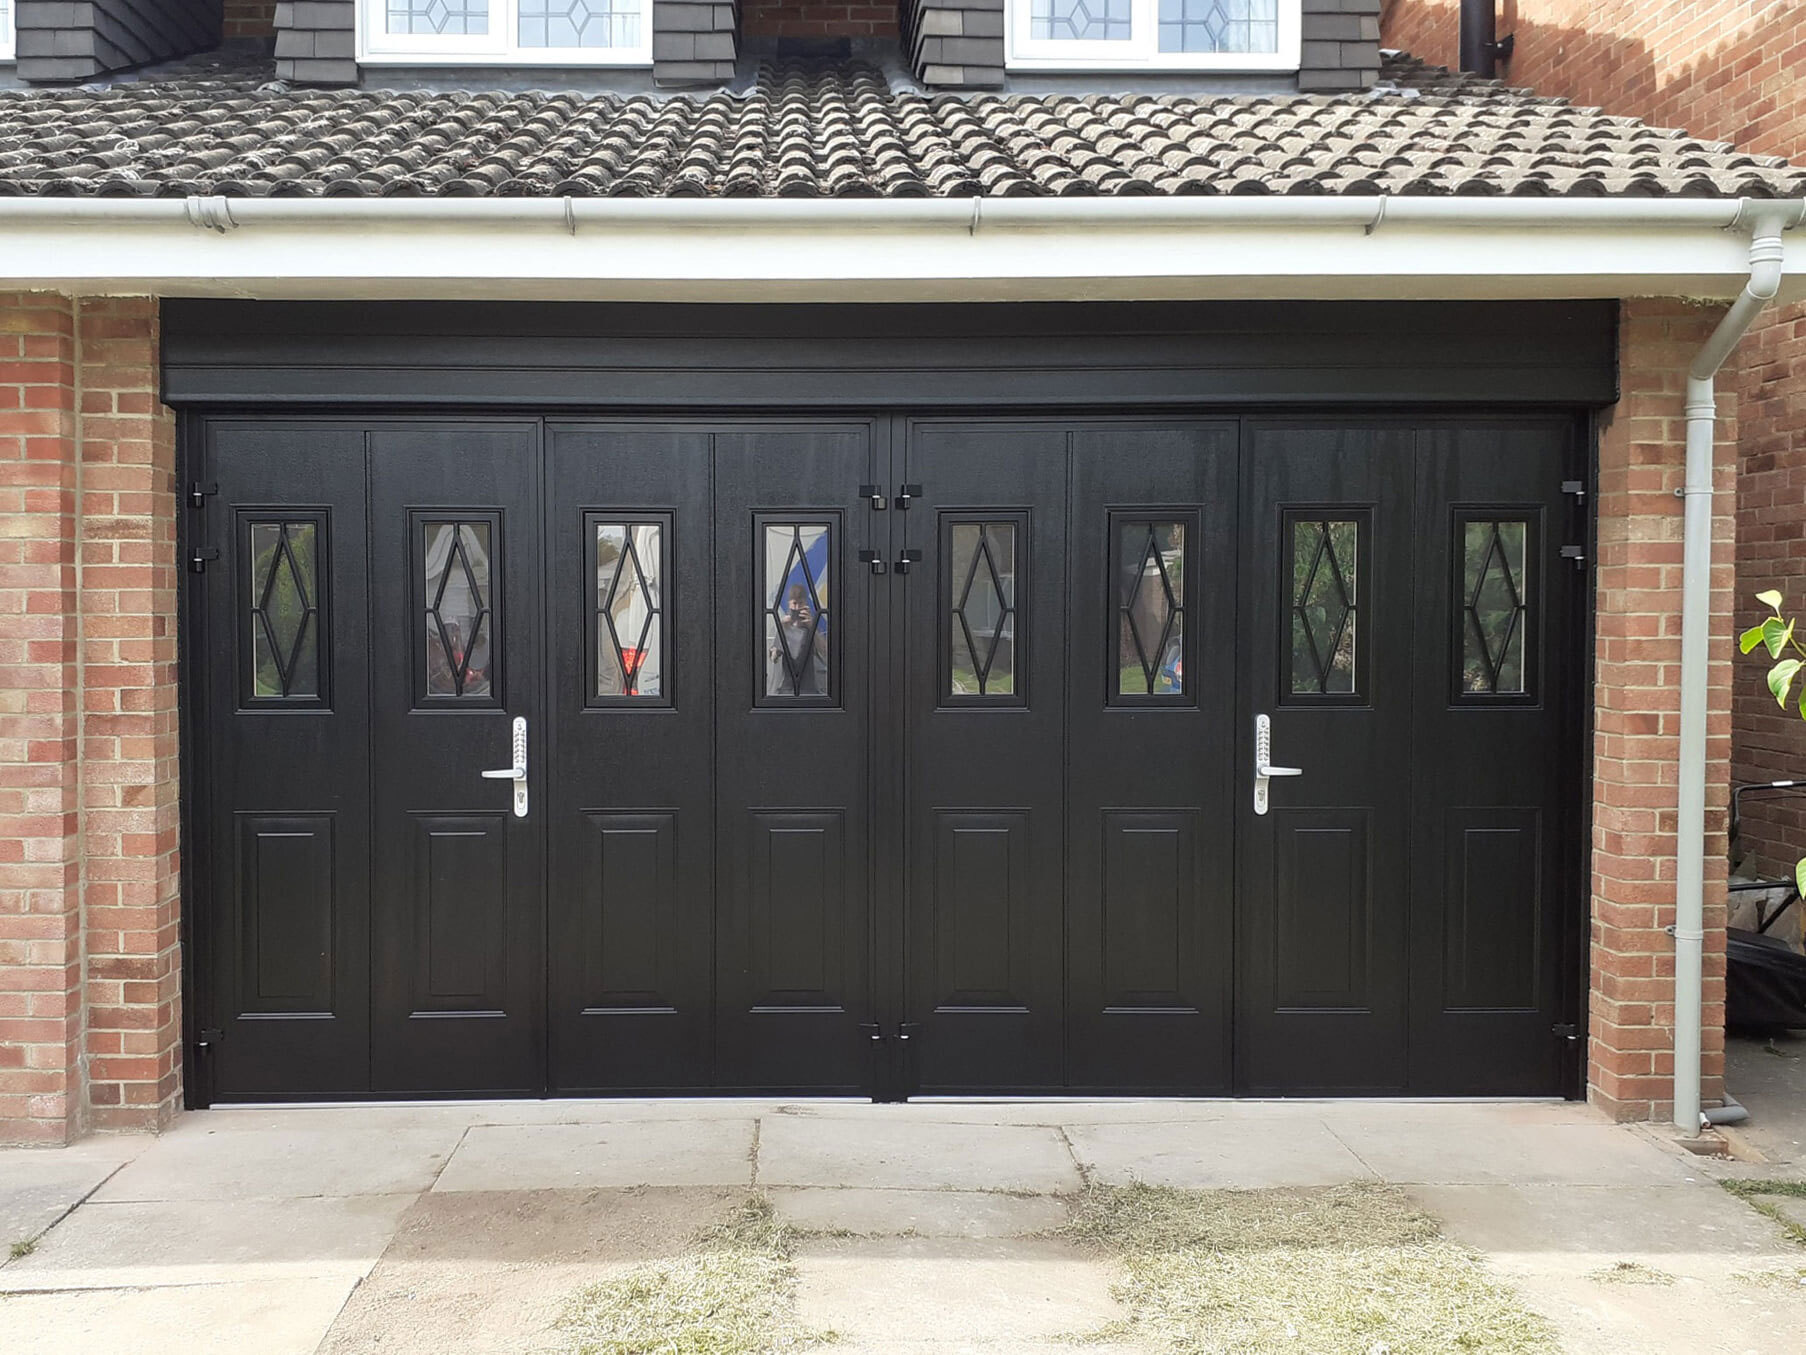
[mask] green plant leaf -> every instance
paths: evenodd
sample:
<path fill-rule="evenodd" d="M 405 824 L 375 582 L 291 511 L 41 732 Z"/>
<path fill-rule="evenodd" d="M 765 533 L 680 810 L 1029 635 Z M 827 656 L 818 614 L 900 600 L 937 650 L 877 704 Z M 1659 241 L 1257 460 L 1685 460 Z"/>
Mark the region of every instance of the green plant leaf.
<path fill-rule="evenodd" d="M 1796 659 L 1788 659 L 1775 664 L 1768 672 L 1768 687 L 1778 702 L 1784 709 L 1794 679 L 1806 662 Z"/>
<path fill-rule="evenodd" d="M 1766 622 L 1748 629 L 1739 636 L 1739 643 L 1740 653 L 1749 654 L 1764 641 Z"/>
<path fill-rule="evenodd" d="M 1802 858 L 1796 865 L 1795 876 L 1796 886 L 1802 896 L 1806 896 L 1806 858 Z"/>
<path fill-rule="evenodd" d="M 1767 590 L 1756 595 L 1756 600 L 1765 604 L 1778 612 L 1784 599 L 1782 593 L 1777 590 Z"/>
<path fill-rule="evenodd" d="M 1784 621 L 1777 616 L 1766 619 L 1762 626 L 1764 639 L 1771 658 L 1778 658 L 1791 638 L 1793 630 L 1793 623 Z"/>

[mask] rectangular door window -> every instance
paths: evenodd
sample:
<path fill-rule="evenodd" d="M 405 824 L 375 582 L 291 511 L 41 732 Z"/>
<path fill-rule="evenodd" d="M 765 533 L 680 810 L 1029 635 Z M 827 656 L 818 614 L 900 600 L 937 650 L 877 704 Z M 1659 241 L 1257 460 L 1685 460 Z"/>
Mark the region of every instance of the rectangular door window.
<path fill-rule="evenodd" d="M 668 704 L 665 676 L 664 582 L 666 571 L 666 530 L 664 520 L 636 521 L 607 520 L 591 515 L 589 534 L 594 546 L 595 669 L 591 704 Z"/>
<path fill-rule="evenodd" d="M 1184 665 L 1187 582 L 1187 525 L 1184 521 L 1119 518 L 1113 522 L 1113 558 L 1117 564 L 1114 591 L 1116 630 L 1114 638 L 1112 698 L 1183 698 L 1186 694 Z"/>
<path fill-rule="evenodd" d="M 776 704 L 808 700 L 831 701 L 834 689 L 831 639 L 830 580 L 833 541 L 831 526 L 828 522 L 766 521 L 762 531 L 764 639 L 762 701 Z"/>
<path fill-rule="evenodd" d="M 491 700 L 496 694 L 497 628 L 492 577 L 492 552 L 496 524 L 482 520 L 425 520 L 422 524 L 424 595 L 424 697 Z"/>
<path fill-rule="evenodd" d="M 316 703 L 323 695 L 321 652 L 323 616 L 319 566 L 322 524 L 317 520 L 249 520 L 248 527 L 250 666 L 248 698 L 251 703 Z"/>
<path fill-rule="evenodd" d="M 1011 521 L 955 521 L 950 521 L 944 550 L 948 565 L 949 699 L 1018 699 L 1018 523 Z"/>
<path fill-rule="evenodd" d="M 1462 564 L 1459 610 L 1454 621 L 1459 633 L 1458 696 L 1528 696 L 1532 637 L 1529 609 L 1530 583 L 1528 572 L 1531 525 L 1526 519 L 1460 514 L 1456 522 L 1456 553 Z"/>
<path fill-rule="evenodd" d="M 1359 623 L 1361 530 L 1359 520 L 1293 512 L 1287 514 L 1286 543 L 1289 553 L 1290 619 L 1288 692 L 1293 696 L 1360 697 Z"/>

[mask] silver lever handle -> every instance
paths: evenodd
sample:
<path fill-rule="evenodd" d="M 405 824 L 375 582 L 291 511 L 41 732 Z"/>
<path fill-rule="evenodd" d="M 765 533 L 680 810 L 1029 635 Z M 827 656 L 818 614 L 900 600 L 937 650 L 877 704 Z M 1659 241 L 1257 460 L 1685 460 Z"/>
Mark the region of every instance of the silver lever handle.
<path fill-rule="evenodd" d="M 513 765 L 507 768 L 484 770 L 480 775 L 486 779 L 507 779 L 513 781 L 513 812 L 516 817 L 525 817 L 528 812 L 528 727 L 526 717 L 516 717 L 512 724 L 512 749 Z"/>
<path fill-rule="evenodd" d="M 1303 775 L 1303 768 L 1275 766 L 1271 763 L 1271 724 L 1269 716 L 1260 713 L 1256 719 L 1254 806 L 1256 815 L 1268 814 L 1270 800 L 1269 791 L 1271 778 Z"/>

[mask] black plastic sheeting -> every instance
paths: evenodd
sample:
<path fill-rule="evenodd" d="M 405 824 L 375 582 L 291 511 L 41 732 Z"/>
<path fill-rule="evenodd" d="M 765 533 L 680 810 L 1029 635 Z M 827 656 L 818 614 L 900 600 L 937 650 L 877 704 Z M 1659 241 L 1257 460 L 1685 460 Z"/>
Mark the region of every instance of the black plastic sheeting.
<path fill-rule="evenodd" d="M 1726 1020 L 1728 1028 L 1757 1034 L 1806 1027 L 1806 955 L 1797 954 L 1781 940 L 1749 930 L 1730 927 L 1727 941 Z"/>

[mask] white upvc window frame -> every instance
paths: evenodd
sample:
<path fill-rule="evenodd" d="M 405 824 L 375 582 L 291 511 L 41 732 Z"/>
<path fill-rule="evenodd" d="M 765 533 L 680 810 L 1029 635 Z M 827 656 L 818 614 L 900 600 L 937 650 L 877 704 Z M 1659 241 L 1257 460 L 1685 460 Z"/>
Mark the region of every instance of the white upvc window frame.
<path fill-rule="evenodd" d="M 17 0 L 4 0 L 4 11 L 0 15 L 0 62 L 10 62 L 16 59 L 16 16 Z"/>
<path fill-rule="evenodd" d="M 1159 0 L 1131 0 L 1131 38 L 1123 41 L 1074 41 L 1032 38 L 1032 0 L 1005 0 L 1008 10 L 1006 64 L 1010 69 L 1026 71 L 1073 71 L 1096 70 L 1296 72 L 1301 64 L 1302 0 L 1278 0 L 1278 38 L 1275 52 L 1238 52 L 1169 53 L 1159 51 Z"/>
<path fill-rule="evenodd" d="M 357 58 L 361 65 L 426 65 L 651 67 L 652 59 L 653 0 L 641 0 L 641 42 L 633 47 L 526 47 L 519 45 L 519 0 L 489 0 L 489 33 L 482 35 L 390 34 L 386 29 L 387 0 L 357 0 Z"/>

